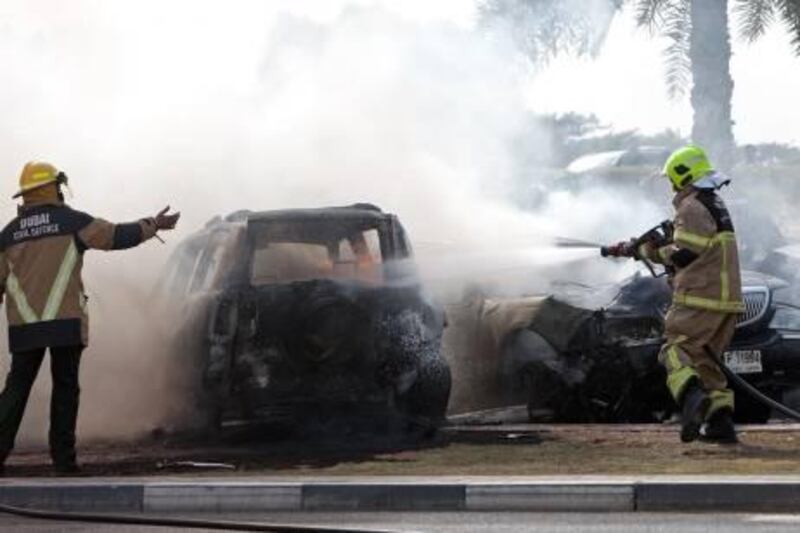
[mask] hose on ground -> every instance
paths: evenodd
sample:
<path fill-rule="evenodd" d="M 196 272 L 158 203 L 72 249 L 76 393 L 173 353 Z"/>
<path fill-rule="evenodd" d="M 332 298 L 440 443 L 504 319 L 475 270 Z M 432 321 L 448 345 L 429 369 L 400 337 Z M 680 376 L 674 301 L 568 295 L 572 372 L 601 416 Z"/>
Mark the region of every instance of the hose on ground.
<path fill-rule="evenodd" d="M 310 526 L 302 526 L 253 522 L 221 521 L 210 520 L 111 514 L 97 513 L 83 513 L 39 510 L 0 504 L 0 513 L 15 515 L 27 518 L 76 522 L 127 525 L 152 526 L 231 531 L 251 531 L 281 533 L 317 532 L 390 533 L 386 530 L 362 530 L 314 525 Z"/>
<path fill-rule="evenodd" d="M 708 346 L 704 346 L 706 353 L 718 364 L 730 381 L 734 382 L 756 400 L 765 405 L 797 421 L 800 421 L 800 413 L 765 395 L 730 369 L 720 359 Z"/>

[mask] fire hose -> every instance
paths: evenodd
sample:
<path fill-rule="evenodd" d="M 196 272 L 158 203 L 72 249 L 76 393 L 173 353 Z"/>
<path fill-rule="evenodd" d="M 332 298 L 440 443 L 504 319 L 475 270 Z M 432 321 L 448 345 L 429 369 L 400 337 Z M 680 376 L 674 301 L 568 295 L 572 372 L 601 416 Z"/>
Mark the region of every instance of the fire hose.
<path fill-rule="evenodd" d="M 123 515 L 92 513 L 84 513 L 38 510 L 0 504 L 0 513 L 9 514 L 28 518 L 89 523 L 169 527 L 214 530 L 239 531 L 251 531 L 281 533 L 316 532 L 391 533 L 387 530 L 363 530 L 314 525 L 310 526 L 300 526 L 252 522 L 224 521 L 211 520 Z"/>
<path fill-rule="evenodd" d="M 800 422 L 800 413 L 767 396 L 746 381 L 724 364 L 708 346 L 703 346 L 706 352 L 719 366 L 723 371 L 728 379 L 747 392 L 750 396 L 764 405 L 776 410 L 790 418 Z"/>

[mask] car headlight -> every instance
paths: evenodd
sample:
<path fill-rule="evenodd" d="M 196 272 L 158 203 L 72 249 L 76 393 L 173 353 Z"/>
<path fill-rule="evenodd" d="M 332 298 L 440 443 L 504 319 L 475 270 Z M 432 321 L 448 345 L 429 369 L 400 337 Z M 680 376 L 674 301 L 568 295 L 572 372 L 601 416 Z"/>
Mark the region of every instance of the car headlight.
<path fill-rule="evenodd" d="M 778 306 L 770 323 L 770 329 L 789 330 L 800 331 L 800 308 L 782 306 Z"/>

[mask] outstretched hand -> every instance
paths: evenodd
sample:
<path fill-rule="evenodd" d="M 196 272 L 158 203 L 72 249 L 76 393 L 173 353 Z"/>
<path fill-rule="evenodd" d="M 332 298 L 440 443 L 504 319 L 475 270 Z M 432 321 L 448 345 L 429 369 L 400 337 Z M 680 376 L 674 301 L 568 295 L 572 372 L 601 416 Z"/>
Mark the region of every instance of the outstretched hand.
<path fill-rule="evenodd" d="M 170 206 L 167 206 L 156 215 L 155 220 L 157 229 L 162 230 L 171 230 L 175 228 L 180 218 L 180 212 L 169 214 Z"/>

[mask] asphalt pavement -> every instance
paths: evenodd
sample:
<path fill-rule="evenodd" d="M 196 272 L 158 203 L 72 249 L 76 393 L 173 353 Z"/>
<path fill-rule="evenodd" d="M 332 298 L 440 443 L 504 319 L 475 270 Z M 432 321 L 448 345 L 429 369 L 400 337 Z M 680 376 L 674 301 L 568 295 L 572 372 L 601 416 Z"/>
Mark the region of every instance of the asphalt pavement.
<path fill-rule="evenodd" d="M 200 518 L 265 522 L 311 526 L 333 525 L 340 528 L 353 528 L 403 532 L 491 532 L 495 533 L 518 532 L 537 532 L 570 533 L 575 532 L 608 533 L 659 532 L 663 531 L 687 533 L 700 532 L 722 533 L 793 532 L 800 530 L 800 514 L 724 514 L 718 513 L 690 514 L 668 513 L 527 513 L 520 512 L 488 513 L 467 512 L 455 513 L 440 512 L 430 513 L 355 513 L 282 513 L 235 515 L 190 515 L 194 519 Z M 18 531 L 26 533 L 46 533 L 82 531 L 95 532 L 108 531 L 115 532 L 156 533 L 198 531 L 208 530 L 126 526 L 113 526 L 97 524 L 64 523 L 0 516 L 0 531 Z"/>

